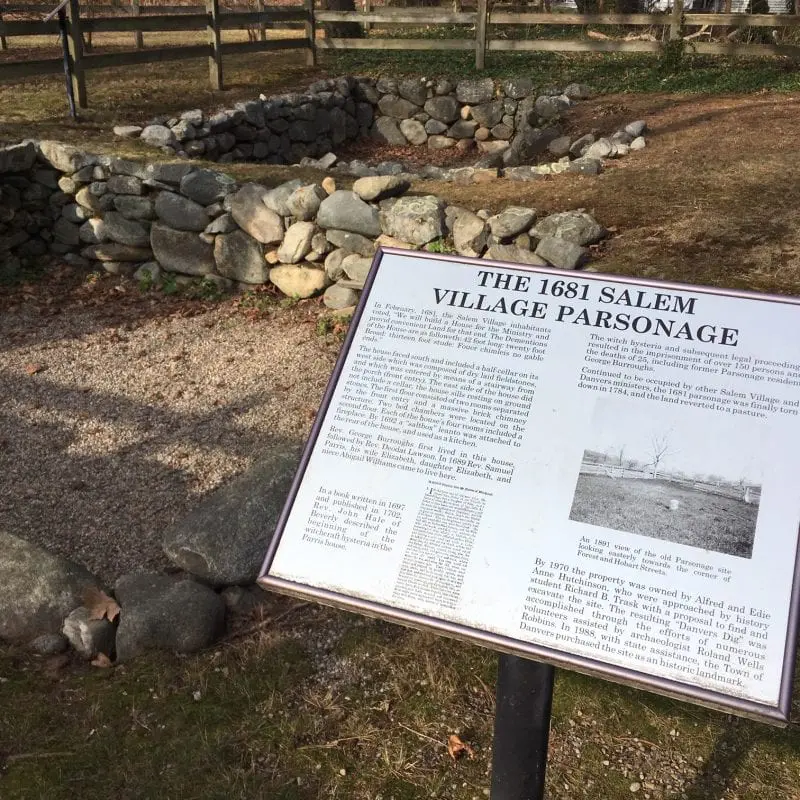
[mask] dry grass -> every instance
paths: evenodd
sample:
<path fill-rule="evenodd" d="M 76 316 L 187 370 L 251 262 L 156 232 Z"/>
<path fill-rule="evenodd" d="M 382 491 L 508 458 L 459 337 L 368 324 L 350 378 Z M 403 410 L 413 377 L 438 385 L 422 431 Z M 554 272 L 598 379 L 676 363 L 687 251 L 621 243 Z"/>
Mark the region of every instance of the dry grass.
<path fill-rule="evenodd" d="M 747 558 L 751 555 L 758 508 L 735 498 L 726 497 L 680 486 L 667 480 L 653 480 L 614 478 L 602 475 L 580 474 L 569 519 L 579 522 Z M 679 505 L 675 510 L 670 510 L 671 501 L 677 501 Z"/>

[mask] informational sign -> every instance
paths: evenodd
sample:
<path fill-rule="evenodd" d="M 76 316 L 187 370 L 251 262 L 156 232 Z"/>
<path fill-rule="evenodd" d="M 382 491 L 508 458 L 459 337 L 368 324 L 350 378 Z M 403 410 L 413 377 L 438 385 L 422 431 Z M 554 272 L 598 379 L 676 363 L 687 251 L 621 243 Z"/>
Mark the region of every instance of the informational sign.
<path fill-rule="evenodd" d="M 386 618 L 779 724 L 788 720 L 797 626 L 800 496 L 800 304 L 795 299 L 391 250 L 379 252 L 264 566 L 261 585 Z"/>

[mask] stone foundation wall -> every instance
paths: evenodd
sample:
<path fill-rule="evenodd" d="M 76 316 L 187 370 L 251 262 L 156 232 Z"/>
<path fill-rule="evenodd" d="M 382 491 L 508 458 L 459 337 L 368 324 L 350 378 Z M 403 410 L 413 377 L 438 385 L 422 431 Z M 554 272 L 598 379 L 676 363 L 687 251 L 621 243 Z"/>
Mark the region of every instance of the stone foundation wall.
<path fill-rule="evenodd" d="M 589 87 L 573 83 L 566 87 L 537 90 L 529 78 L 509 79 L 497 84 L 491 78 L 464 80 L 410 78 L 402 80 L 345 77 L 314 82 L 305 93 L 290 93 L 246 102 L 208 116 L 197 108 L 174 117 L 153 119 L 145 126 L 120 126 L 114 129 L 118 136 L 139 137 L 149 144 L 184 157 L 224 162 L 256 160 L 276 164 L 299 163 L 308 158 L 320 159 L 348 140 L 372 138 L 378 142 L 398 146 L 426 146 L 430 149 L 475 149 L 483 156 L 505 154 L 502 161 L 507 167 L 528 163 L 533 156 L 529 132 L 534 129 L 542 133 L 536 139 L 541 151 L 561 133 L 553 125 L 576 101 L 589 97 Z"/>
<path fill-rule="evenodd" d="M 377 248 L 382 245 L 411 249 L 449 247 L 462 255 L 573 269 L 588 261 L 588 246 L 606 235 L 605 229 L 582 211 L 540 217 L 534 209 L 512 207 L 494 216 L 453 206 L 434 196 L 407 196 L 410 182 L 401 176 L 374 176 L 357 179 L 352 190 L 337 190 L 332 177 L 315 184 L 296 179 L 270 189 L 254 183 L 240 184 L 222 172 L 197 167 L 188 162 L 144 164 L 120 158 L 98 156 L 58 142 L 44 141 L 0 149 L 0 214 L 7 220 L 0 229 L 0 255 L 20 261 L 49 252 L 69 263 L 158 282 L 164 273 L 212 281 L 222 288 L 272 283 L 289 297 L 304 298 L 324 293 L 325 304 L 332 308 L 350 307 L 356 302 Z"/>

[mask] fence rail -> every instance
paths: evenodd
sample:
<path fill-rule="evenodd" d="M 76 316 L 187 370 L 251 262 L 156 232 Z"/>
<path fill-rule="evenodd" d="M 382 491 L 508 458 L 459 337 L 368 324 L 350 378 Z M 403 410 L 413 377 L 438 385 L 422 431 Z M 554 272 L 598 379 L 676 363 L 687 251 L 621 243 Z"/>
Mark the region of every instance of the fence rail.
<path fill-rule="evenodd" d="M 364 0 L 366 12 L 314 10 L 314 0 L 304 0 L 303 5 L 264 9 L 265 0 L 255 0 L 258 11 L 220 11 L 219 0 L 208 0 L 205 6 L 143 6 L 140 0 L 126 0 L 130 6 L 94 4 L 80 7 L 79 0 L 68 0 L 66 26 L 69 76 L 81 106 L 86 104 L 85 72 L 100 68 L 208 57 L 211 88 L 223 88 L 223 55 L 294 49 L 305 50 L 307 64 L 315 65 L 317 50 L 424 50 L 473 51 L 477 69 L 485 68 L 486 53 L 508 51 L 623 53 L 663 53 L 667 43 L 681 42 L 689 52 L 712 55 L 800 57 L 800 46 L 778 42 L 755 43 L 735 41 L 738 33 L 747 28 L 800 29 L 800 14 L 684 13 L 683 0 L 675 0 L 669 13 L 617 13 L 513 12 L 497 7 L 489 9 L 487 0 L 477 0 L 475 10 L 372 8 L 369 0 Z M 359 23 L 365 31 L 403 26 L 412 30 L 428 26 L 463 26 L 474 35 L 447 39 L 401 38 L 372 34 L 362 38 L 316 37 L 317 24 Z M 57 36 L 62 27 L 57 19 L 3 19 L 3 15 L 28 13 L 42 16 L 53 7 L 45 4 L 0 5 L 0 48 L 6 50 L 15 36 Z M 610 26 L 661 32 L 617 38 L 593 32 L 585 38 L 509 37 L 507 29 L 522 26 Z M 65 58 L 0 63 L 0 81 L 62 72 Z M 205 32 L 207 43 L 143 49 L 143 37 L 146 32 Z M 94 33 L 132 33 L 135 51 L 97 55 L 88 51 Z M 223 42 L 223 31 L 248 29 L 250 42 Z M 267 28 L 273 26 L 297 28 L 297 35 L 286 38 L 268 38 Z M 700 40 L 701 36 L 713 30 L 729 33 L 720 41 Z"/>

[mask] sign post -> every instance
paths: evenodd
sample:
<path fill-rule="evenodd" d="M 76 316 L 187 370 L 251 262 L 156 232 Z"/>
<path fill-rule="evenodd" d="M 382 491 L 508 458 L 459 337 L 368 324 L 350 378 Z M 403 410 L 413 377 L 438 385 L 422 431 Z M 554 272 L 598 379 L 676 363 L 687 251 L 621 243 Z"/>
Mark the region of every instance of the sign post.
<path fill-rule="evenodd" d="M 505 800 L 542 797 L 554 665 L 779 725 L 788 723 L 798 622 L 798 536 L 800 505 L 795 478 L 800 468 L 800 301 L 789 298 L 386 249 L 377 255 L 258 582 L 268 588 L 471 641 L 501 652 L 496 723 L 494 797 Z"/>
<path fill-rule="evenodd" d="M 552 666 L 511 655 L 500 654 L 497 684 L 497 697 L 493 744 L 491 797 L 495 800 L 543 800 L 545 783 L 554 677 L 555 670 Z"/>

